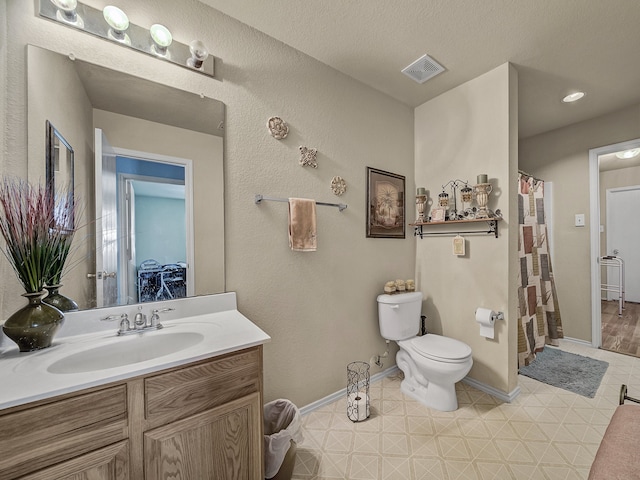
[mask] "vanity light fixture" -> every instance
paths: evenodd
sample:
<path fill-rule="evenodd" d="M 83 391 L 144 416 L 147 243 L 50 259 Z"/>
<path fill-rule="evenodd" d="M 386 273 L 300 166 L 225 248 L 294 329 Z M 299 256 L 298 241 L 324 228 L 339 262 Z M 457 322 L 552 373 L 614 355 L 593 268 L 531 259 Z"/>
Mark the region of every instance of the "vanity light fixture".
<path fill-rule="evenodd" d="M 109 41 L 113 44 L 121 45 L 192 71 L 215 78 L 215 58 L 210 54 L 202 41 L 197 40 L 188 45 L 174 40 L 172 34 L 165 26 L 158 23 L 153 25 L 149 28 L 144 28 L 130 21 L 125 12 L 116 6 L 111 5 L 99 9 L 85 4 L 78 0 L 38 0 L 40 16 L 64 26 L 85 32 Z"/>
<path fill-rule="evenodd" d="M 187 65 L 195 69 L 200 69 L 205 61 L 208 57 L 209 53 L 206 47 L 202 41 L 198 40 L 193 40 L 189 45 L 191 56 L 187 61 Z"/>
<path fill-rule="evenodd" d="M 150 35 L 154 43 L 152 49 L 156 55 L 161 56 L 166 56 L 168 52 L 168 48 L 171 44 L 173 40 L 172 35 L 168 28 L 163 25 L 159 24 L 153 24 L 150 28 Z"/>
<path fill-rule="evenodd" d="M 83 20 L 77 15 L 77 0 L 51 0 L 51 3 L 55 6 L 57 10 L 56 14 L 56 18 L 60 21 L 76 25 L 82 28 L 82 25 L 78 25 Z"/>
<path fill-rule="evenodd" d="M 129 20 L 126 14 L 122 10 L 117 7 L 111 5 L 105 7 L 103 10 L 103 16 L 110 28 L 107 34 L 109 38 L 130 45 L 131 41 L 129 37 L 126 33 L 126 31 L 129 27 Z"/>
<path fill-rule="evenodd" d="M 635 149 L 631 149 L 620 152 L 618 152 L 615 154 L 617 158 L 622 159 L 628 159 L 633 158 L 639 155 L 640 155 L 640 148 L 633 148 Z"/>
<path fill-rule="evenodd" d="M 576 91 L 578 92 L 575 92 L 565 96 L 562 100 L 562 102 L 567 103 L 571 103 L 576 101 L 579 100 L 585 96 L 585 93 L 581 91 Z"/>

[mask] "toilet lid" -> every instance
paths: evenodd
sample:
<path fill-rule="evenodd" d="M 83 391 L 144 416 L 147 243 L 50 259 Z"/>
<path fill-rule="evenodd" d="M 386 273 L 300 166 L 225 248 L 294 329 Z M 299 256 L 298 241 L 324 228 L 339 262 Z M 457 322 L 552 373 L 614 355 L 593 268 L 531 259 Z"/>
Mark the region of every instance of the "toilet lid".
<path fill-rule="evenodd" d="M 472 352 L 470 347 L 466 344 L 455 339 L 439 335 L 432 334 L 428 334 L 423 336 L 412 339 L 412 346 L 417 352 L 426 357 L 442 361 L 451 361 L 462 360 L 468 358 Z"/>

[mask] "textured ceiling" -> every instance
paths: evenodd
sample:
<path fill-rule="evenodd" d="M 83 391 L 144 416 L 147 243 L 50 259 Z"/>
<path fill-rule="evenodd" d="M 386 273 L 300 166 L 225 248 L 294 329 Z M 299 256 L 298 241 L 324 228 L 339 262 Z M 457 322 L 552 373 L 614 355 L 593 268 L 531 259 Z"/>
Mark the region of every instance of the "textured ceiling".
<path fill-rule="evenodd" d="M 507 62 L 514 64 L 519 74 L 519 137 L 524 138 L 613 111 L 640 102 L 640 0 L 349 0 L 345 1 L 327 0 L 302 1 L 298 0 L 199 0 L 410 106 L 417 106 L 442 93 Z M 425 53 L 444 66 L 447 71 L 420 85 L 402 74 L 401 70 Z M 559 99 L 577 89 L 586 91 L 586 98 L 575 104 L 562 104 Z"/>

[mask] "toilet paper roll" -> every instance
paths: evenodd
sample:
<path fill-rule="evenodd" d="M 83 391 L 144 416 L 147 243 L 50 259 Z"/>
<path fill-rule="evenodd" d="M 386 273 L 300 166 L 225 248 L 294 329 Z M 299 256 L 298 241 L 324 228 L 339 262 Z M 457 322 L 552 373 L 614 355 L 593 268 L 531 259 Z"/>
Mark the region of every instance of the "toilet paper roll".
<path fill-rule="evenodd" d="M 489 309 L 479 307 L 476 311 L 475 316 L 476 320 L 480 325 L 480 335 L 487 338 L 494 339 L 494 329 L 495 319 L 496 313 Z"/>
<path fill-rule="evenodd" d="M 369 402 L 368 395 L 364 392 L 356 392 L 348 395 L 347 402 L 347 414 L 349 419 L 355 422 L 363 421 L 369 417 Z"/>

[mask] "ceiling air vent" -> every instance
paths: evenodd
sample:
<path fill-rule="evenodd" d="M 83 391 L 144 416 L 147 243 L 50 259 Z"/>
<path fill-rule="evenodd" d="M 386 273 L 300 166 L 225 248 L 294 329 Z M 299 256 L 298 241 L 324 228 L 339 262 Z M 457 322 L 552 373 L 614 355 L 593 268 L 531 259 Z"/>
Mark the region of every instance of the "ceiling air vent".
<path fill-rule="evenodd" d="M 422 84 L 431 78 L 445 71 L 445 68 L 443 67 L 426 54 L 403 69 L 402 72 L 403 73 L 418 83 Z"/>

